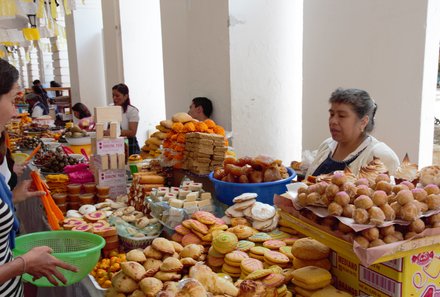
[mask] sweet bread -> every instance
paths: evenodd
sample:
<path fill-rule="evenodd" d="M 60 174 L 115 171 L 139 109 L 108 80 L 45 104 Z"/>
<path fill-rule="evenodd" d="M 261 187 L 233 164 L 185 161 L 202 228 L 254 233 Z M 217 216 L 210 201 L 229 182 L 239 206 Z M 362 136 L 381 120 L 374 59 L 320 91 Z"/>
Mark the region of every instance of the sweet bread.
<path fill-rule="evenodd" d="M 292 252 L 293 256 L 298 257 L 302 259 L 309 260 L 317 260 L 329 257 L 330 249 L 326 246 L 315 239 L 307 238 L 302 238 L 297 240 L 296 240 L 292 247 Z"/>

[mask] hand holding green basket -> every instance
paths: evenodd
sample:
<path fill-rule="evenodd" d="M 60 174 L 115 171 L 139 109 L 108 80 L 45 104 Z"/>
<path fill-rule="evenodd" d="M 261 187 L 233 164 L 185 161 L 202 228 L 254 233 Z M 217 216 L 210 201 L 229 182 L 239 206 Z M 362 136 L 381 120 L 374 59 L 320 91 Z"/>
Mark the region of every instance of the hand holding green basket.
<path fill-rule="evenodd" d="M 93 268 L 99 260 L 101 248 L 105 245 L 105 240 L 100 236 L 91 233 L 76 231 L 50 231 L 46 232 L 38 232 L 16 237 L 16 246 L 13 252 L 15 257 L 20 257 L 24 263 L 24 269 L 23 280 L 38 286 L 42 287 L 64 285 L 69 285 L 81 281 Z M 56 278 L 62 282 L 61 285 Z"/>

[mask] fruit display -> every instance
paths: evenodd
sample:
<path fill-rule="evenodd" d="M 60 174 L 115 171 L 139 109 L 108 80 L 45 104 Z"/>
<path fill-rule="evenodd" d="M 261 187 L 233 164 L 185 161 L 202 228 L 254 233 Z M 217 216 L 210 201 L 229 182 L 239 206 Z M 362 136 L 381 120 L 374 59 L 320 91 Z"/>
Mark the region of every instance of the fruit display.
<path fill-rule="evenodd" d="M 114 250 L 109 253 L 108 257 L 101 258 L 98 262 L 94 268 L 89 274 L 94 277 L 96 281 L 102 288 L 106 289 L 111 287 L 111 280 L 114 275 L 121 270 L 121 263 L 126 262 L 126 253 L 120 253 L 116 250 Z"/>
<path fill-rule="evenodd" d="M 75 165 L 81 162 L 77 159 L 65 154 L 61 148 L 57 148 L 55 151 L 48 151 L 44 152 L 40 151 L 36 154 L 34 160 L 34 164 L 44 172 L 51 172 L 56 173 L 63 172 L 64 167 L 68 165 Z"/>
<path fill-rule="evenodd" d="M 40 143 L 41 142 L 39 138 L 37 137 L 25 136 L 18 140 L 18 142 L 16 142 L 16 145 L 21 149 L 30 150 L 36 148 Z"/>
<path fill-rule="evenodd" d="M 71 127 L 66 129 L 64 133 L 64 136 L 68 138 L 75 138 L 86 137 L 88 136 L 87 131 L 83 130 L 76 125 L 74 125 Z"/>
<path fill-rule="evenodd" d="M 260 155 L 254 158 L 248 157 L 243 157 L 238 159 L 231 157 L 227 157 L 223 163 L 223 167 L 214 170 L 214 178 L 225 182 L 242 183 L 252 183 L 271 182 L 287 178 L 289 175 L 286 167 L 282 164 L 281 160 L 277 160 L 267 156 Z"/>

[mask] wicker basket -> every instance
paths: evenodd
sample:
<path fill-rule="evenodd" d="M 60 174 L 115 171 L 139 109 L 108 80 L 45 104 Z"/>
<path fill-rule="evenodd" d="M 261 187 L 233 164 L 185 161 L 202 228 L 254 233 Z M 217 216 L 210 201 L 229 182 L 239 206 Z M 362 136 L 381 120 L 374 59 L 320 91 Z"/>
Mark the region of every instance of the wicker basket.
<path fill-rule="evenodd" d="M 123 248 L 127 251 L 134 249 L 145 248 L 151 244 L 154 239 L 159 237 L 160 233 L 158 235 L 139 238 L 133 237 L 127 237 L 120 235 L 119 236 L 120 241 Z"/>

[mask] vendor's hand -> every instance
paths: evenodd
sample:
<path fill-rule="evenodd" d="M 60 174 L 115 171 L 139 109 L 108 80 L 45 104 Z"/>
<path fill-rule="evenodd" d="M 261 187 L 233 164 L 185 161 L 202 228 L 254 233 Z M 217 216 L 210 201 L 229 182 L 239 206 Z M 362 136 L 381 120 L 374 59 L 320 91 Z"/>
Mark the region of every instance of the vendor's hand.
<path fill-rule="evenodd" d="M 33 181 L 29 180 L 25 180 L 20 182 L 19 182 L 12 192 L 13 196 L 13 199 L 14 203 L 19 203 L 24 201 L 32 197 L 39 197 L 43 196 L 47 193 L 43 191 L 34 191 L 31 186 Z"/>
<path fill-rule="evenodd" d="M 78 268 L 74 266 L 68 264 L 58 259 L 51 255 L 52 251 L 51 247 L 43 246 L 32 248 L 29 252 L 22 256 L 24 259 L 26 264 L 26 268 L 25 272 L 33 276 L 35 280 L 40 278 L 45 277 L 55 286 L 59 285 L 57 279 L 66 284 L 67 280 L 63 275 L 57 268 L 58 267 L 72 271 L 77 273 Z"/>
<path fill-rule="evenodd" d="M 18 176 L 21 176 L 24 172 L 24 171 L 26 168 L 29 162 L 29 161 L 25 162 L 24 162 L 20 164 L 14 163 L 13 170 Z"/>

